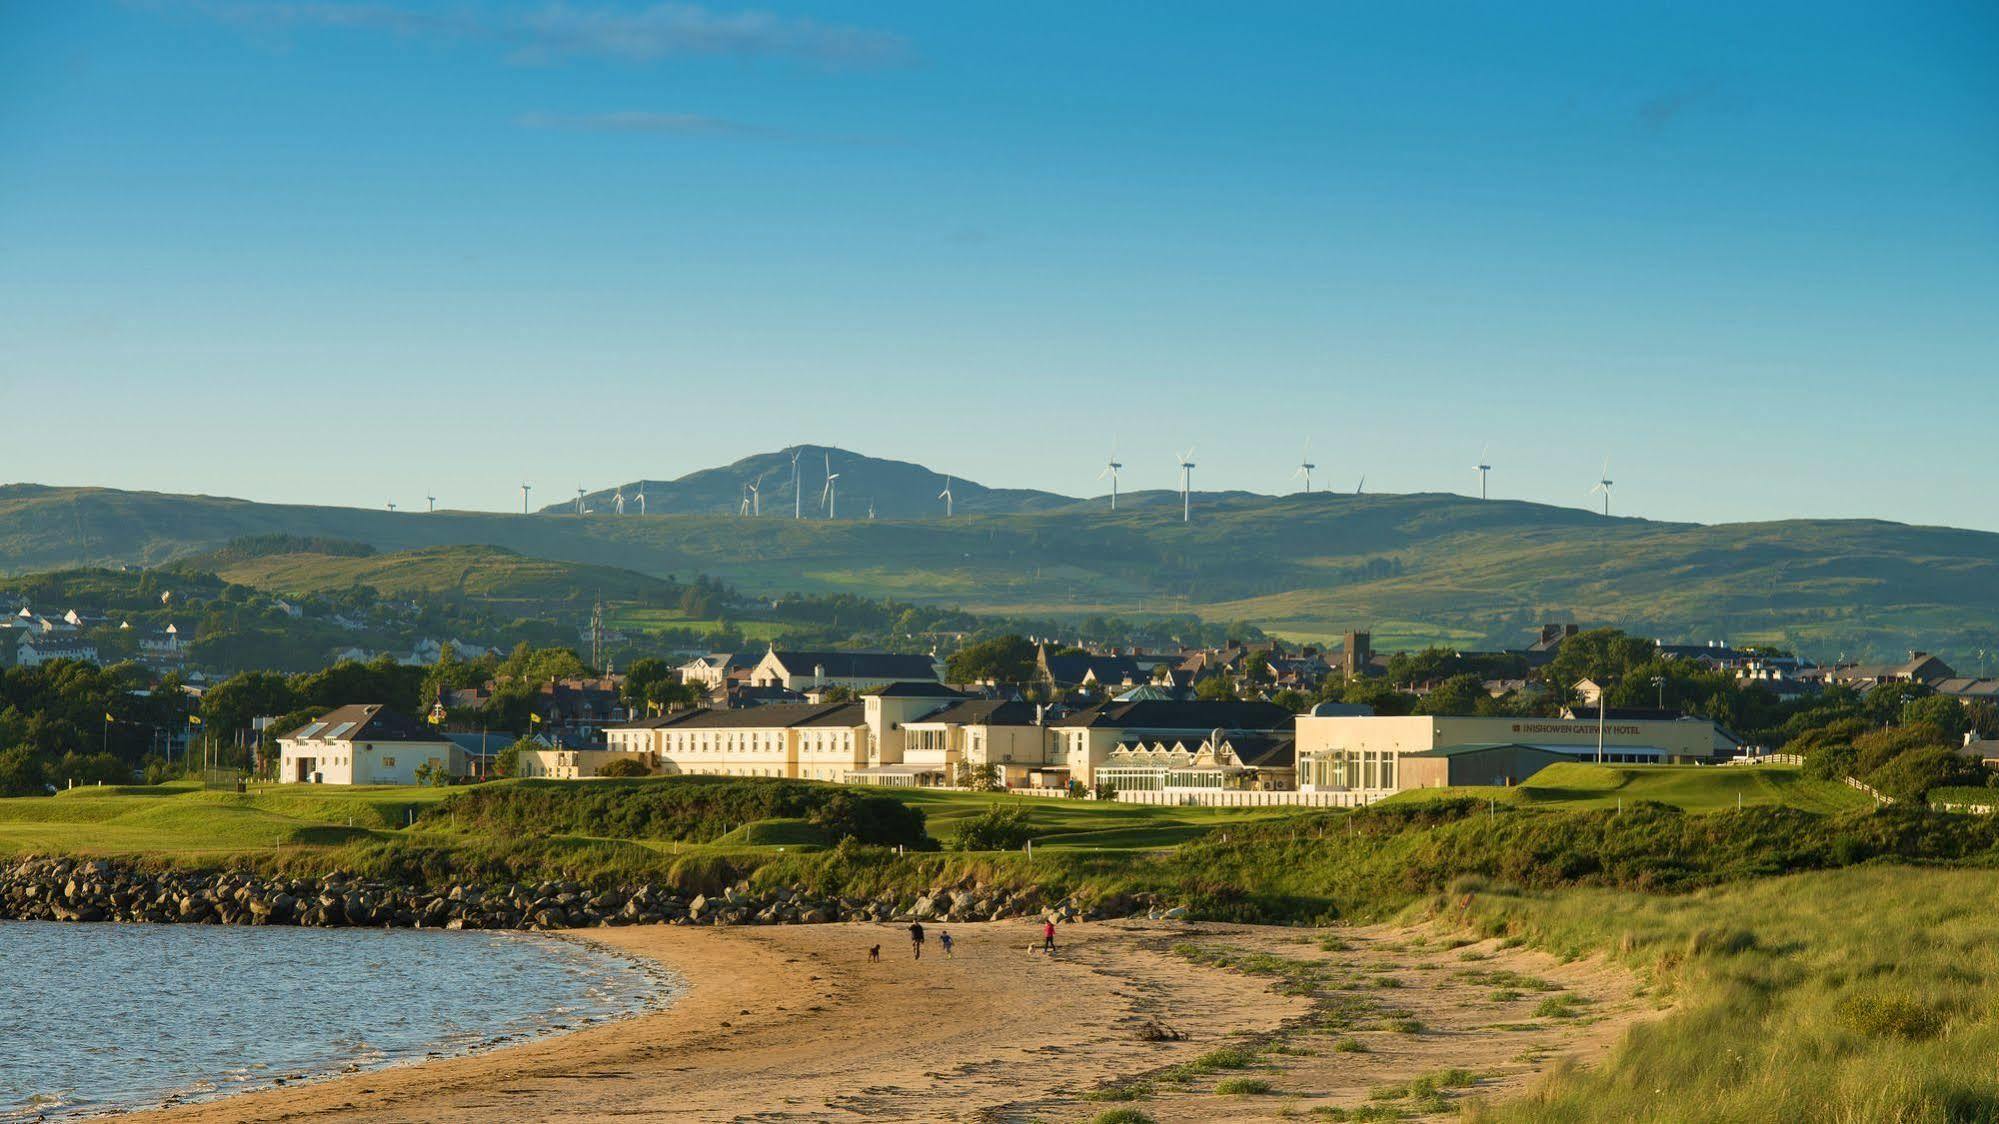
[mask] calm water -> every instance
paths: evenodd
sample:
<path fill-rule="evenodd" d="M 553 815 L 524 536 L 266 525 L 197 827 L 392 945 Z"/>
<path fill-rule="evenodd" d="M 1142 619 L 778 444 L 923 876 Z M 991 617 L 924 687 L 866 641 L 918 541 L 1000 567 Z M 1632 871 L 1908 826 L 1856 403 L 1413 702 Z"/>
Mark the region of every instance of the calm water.
<path fill-rule="evenodd" d="M 568 941 L 530 934 L 159 925 L 0 923 L 0 1121 L 51 1119 L 186 1098 L 201 1098 L 303 1077 L 459 1053 L 626 1014 L 663 999 L 664 987 L 657 974 L 635 963 Z"/>

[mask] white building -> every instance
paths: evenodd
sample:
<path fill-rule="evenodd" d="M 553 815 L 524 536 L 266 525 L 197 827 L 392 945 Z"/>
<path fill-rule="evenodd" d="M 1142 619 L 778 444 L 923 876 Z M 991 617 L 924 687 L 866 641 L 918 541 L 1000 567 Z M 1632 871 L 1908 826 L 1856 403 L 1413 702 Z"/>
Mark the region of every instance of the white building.
<path fill-rule="evenodd" d="M 281 782 L 356 785 L 408 785 L 422 783 L 418 770 L 441 770 L 449 778 L 467 775 L 465 751 L 432 728 L 377 704 L 352 704 L 337 709 L 279 739 L 280 758 L 278 778 Z"/>
<path fill-rule="evenodd" d="M 1410 788 L 1517 784 L 1549 764 L 1566 761 L 1597 761 L 1600 735 L 1604 764 L 1663 764 L 1704 762 L 1733 754 L 1740 745 L 1710 720 L 1685 718 L 1673 720 L 1625 718 L 1611 710 L 1601 725 L 1594 716 L 1574 719 L 1494 717 L 1377 716 L 1316 713 L 1298 716 L 1296 727 L 1297 780 L 1300 791 L 1348 794 L 1361 804 Z"/>

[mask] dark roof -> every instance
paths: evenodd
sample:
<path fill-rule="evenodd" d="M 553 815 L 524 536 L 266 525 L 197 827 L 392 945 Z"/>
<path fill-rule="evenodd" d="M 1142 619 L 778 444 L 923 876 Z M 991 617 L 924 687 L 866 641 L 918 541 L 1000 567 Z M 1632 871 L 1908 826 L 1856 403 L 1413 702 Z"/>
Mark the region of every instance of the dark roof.
<path fill-rule="evenodd" d="M 904 725 L 939 723 L 962 725 L 1035 726 L 1036 708 L 1031 704 L 1013 700 L 981 699 L 968 699 L 939 711 L 908 721 Z"/>
<path fill-rule="evenodd" d="M 898 681 L 865 693 L 882 697 L 915 697 L 968 698 L 968 694 L 933 680 L 921 681 Z"/>
<path fill-rule="evenodd" d="M 875 678 L 895 680 L 933 680 L 937 677 L 934 663 L 929 656 L 867 651 L 786 651 L 773 649 L 772 653 L 792 676 L 809 676 L 815 674 L 815 668 L 823 667 L 827 678 Z"/>
<path fill-rule="evenodd" d="M 1676 721 L 1689 717 L 1680 711 L 1650 707 L 1613 707 L 1604 708 L 1602 716 L 1605 721 Z M 1600 716 L 1597 707 L 1586 705 L 1579 705 L 1567 708 L 1565 717 L 1574 721 L 1594 721 Z"/>
<path fill-rule="evenodd" d="M 1096 681 L 1109 685 L 1141 681 L 1146 677 L 1136 662 L 1128 656 L 1110 655 L 1071 654 L 1066 655 L 1044 654 L 1042 662 L 1050 678 L 1060 684 L 1080 684 L 1093 674 Z"/>
<path fill-rule="evenodd" d="M 443 742 L 446 738 L 429 726 L 407 716 L 388 709 L 382 704 L 349 704 L 295 730 L 286 737 L 296 741 L 376 741 Z"/>
<path fill-rule="evenodd" d="M 862 704 L 852 703 L 812 704 L 808 703 L 776 703 L 757 707 L 727 709 L 705 708 L 694 709 L 657 719 L 618 728 L 656 728 L 663 726 L 706 729 L 787 727 L 826 723 L 819 720 L 851 708 L 856 716 L 850 724 L 861 725 Z"/>
<path fill-rule="evenodd" d="M 1226 739 L 1241 764 L 1246 767 L 1271 768 L 1290 768 L 1295 766 L 1296 740 L 1288 735 L 1270 735 L 1251 734 L 1234 736 Z"/>
<path fill-rule="evenodd" d="M 1290 729 L 1294 716 L 1289 710 L 1268 702 L 1252 701 L 1146 700 L 1126 702 L 1109 702 L 1074 713 L 1051 723 L 1062 727 L 1126 728 L 1195 731 L 1203 734 L 1214 729 L 1265 730 Z"/>
<path fill-rule="evenodd" d="M 814 727 L 828 726 L 839 727 L 854 727 L 866 724 L 866 705 L 857 701 L 837 705 L 818 715 L 806 719 L 796 724 L 801 726 Z M 766 710 L 771 708 L 760 708 Z"/>

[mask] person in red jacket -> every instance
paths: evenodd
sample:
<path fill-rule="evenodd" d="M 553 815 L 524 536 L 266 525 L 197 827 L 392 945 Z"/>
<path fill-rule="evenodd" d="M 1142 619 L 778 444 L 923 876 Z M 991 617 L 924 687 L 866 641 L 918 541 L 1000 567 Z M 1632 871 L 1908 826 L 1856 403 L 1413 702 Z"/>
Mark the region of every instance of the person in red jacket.
<path fill-rule="evenodd" d="M 1045 919 L 1043 929 L 1042 951 L 1051 955 L 1056 951 L 1055 940 L 1055 925 L 1052 919 Z"/>

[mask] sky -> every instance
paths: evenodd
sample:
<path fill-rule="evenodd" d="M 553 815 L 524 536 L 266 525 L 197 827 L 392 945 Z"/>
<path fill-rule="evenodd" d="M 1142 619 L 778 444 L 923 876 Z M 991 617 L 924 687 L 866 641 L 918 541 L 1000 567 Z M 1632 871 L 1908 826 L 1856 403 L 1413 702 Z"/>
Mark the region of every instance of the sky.
<path fill-rule="evenodd" d="M 677 475 L 802 441 L 913 461 L 987 484 L 1092 494 L 1115 444 L 1126 489 L 1174 486 L 1179 452 L 1194 447 L 1197 488 L 1289 491 L 1308 444 L 1318 487 L 1475 492 L 1483 454 L 1495 496 L 1585 507 L 1607 457 L 1616 513 L 1701 522 L 1849 515 L 1999 529 L 1999 507 L 1985 501 L 1999 452 L 1999 5 L 1967 2 L 1076 4 L 700 4 L 375 0 L 0 0 L 0 403 L 12 418 L 0 479 L 203 493 L 285 502 L 512 509 L 523 479 L 547 495 Z"/>

